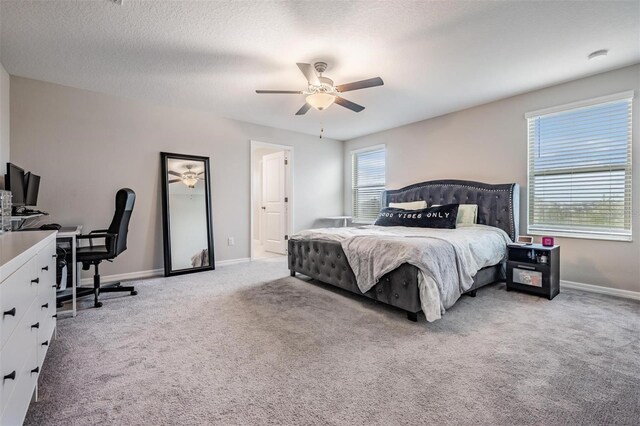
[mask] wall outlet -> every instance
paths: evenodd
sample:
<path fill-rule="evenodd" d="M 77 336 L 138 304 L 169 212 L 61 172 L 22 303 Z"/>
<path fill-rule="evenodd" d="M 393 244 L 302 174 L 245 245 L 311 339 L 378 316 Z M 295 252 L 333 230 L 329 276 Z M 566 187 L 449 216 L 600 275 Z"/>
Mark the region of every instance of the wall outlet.
<path fill-rule="evenodd" d="M 228 245 L 230 246 L 234 246 L 235 243 L 234 238 L 235 237 L 229 237 L 228 240 Z"/>

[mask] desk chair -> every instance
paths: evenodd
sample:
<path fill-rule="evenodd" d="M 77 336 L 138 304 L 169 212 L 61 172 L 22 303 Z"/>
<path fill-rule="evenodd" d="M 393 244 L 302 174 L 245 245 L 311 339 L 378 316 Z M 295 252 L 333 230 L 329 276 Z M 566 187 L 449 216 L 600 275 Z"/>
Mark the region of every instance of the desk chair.
<path fill-rule="evenodd" d="M 82 296 L 94 294 L 94 307 L 101 307 L 103 303 L 99 301 L 99 293 L 116 292 L 130 292 L 131 296 L 138 294 L 133 286 L 121 286 L 120 282 L 101 285 L 99 271 L 99 265 L 103 260 L 111 261 L 126 250 L 128 227 L 136 196 L 133 190 L 125 188 L 119 190 L 116 195 L 115 214 L 108 229 L 94 230 L 88 234 L 77 236 L 78 240 L 88 240 L 90 245 L 85 247 L 78 247 L 76 253 L 76 259 L 83 264 L 83 270 L 89 270 L 92 264 L 95 268 L 93 279 L 93 288 L 87 287 L 78 287 L 77 295 Z M 104 245 L 94 245 L 94 239 L 104 239 Z"/>

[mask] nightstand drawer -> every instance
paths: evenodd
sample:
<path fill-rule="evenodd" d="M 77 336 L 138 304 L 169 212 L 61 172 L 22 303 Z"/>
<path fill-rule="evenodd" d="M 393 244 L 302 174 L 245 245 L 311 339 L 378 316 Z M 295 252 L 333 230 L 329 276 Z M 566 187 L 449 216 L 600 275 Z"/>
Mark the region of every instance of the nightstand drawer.
<path fill-rule="evenodd" d="M 537 287 L 542 287 L 543 277 L 543 273 L 532 268 L 524 269 L 520 267 L 513 267 L 512 274 L 512 283 L 527 285 Z"/>
<path fill-rule="evenodd" d="M 557 272 L 550 265 L 544 264 L 537 264 L 514 261 L 507 261 L 507 290 L 519 290 L 544 296 L 550 299 L 556 296 L 559 291 Z"/>

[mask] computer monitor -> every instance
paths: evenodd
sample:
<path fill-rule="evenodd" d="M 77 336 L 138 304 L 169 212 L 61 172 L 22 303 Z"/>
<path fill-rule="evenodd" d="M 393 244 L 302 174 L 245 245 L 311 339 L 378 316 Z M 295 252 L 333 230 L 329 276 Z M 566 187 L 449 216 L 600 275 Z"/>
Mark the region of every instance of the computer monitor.
<path fill-rule="evenodd" d="M 19 206 L 25 206 L 25 175 L 23 169 L 11 163 L 7 163 L 7 172 L 5 176 L 5 189 L 11 191 L 12 195 L 12 204 L 14 207 Z"/>
<path fill-rule="evenodd" d="M 38 193 L 39 189 L 40 181 L 40 176 L 36 175 L 32 172 L 28 172 L 25 176 L 25 199 L 24 201 L 26 206 L 37 206 Z"/>

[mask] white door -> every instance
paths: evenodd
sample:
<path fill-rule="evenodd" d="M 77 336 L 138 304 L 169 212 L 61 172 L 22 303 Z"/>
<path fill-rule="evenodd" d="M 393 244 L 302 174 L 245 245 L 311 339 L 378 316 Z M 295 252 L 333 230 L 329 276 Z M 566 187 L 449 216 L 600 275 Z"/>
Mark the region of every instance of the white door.
<path fill-rule="evenodd" d="M 285 236 L 287 233 L 287 206 L 285 201 L 286 193 L 286 174 L 285 163 L 286 155 L 284 151 L 263 156 L 262 179 L 262 207 L 261 205 L 263 219 L 262 236 L 264 249 L 267 251 L 282 254 L 286 254 L 286 243 Z"/>

